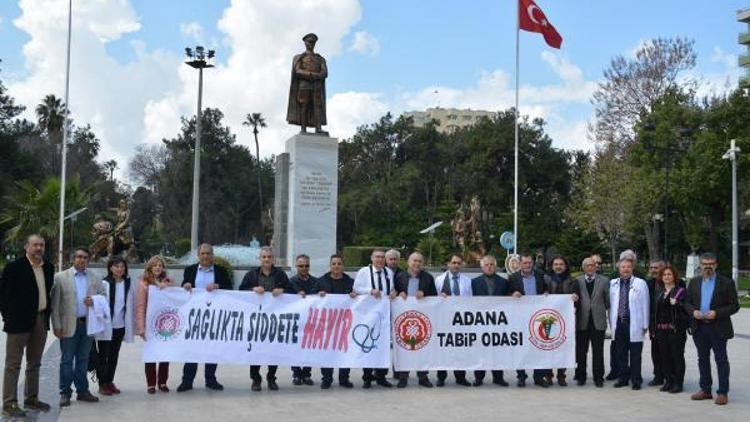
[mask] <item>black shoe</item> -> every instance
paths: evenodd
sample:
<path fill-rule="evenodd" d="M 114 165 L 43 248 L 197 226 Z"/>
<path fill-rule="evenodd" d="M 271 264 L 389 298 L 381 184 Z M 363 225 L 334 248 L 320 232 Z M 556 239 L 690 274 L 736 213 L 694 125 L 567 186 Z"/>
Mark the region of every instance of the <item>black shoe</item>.
<path fill-rule="evenodd" d="M 366 380 L 364 381 L 363 382 L 363 389 L 367 389 L 371 388 L 372 381 L 370 380 Z"/>
<path fill-rule="evenodd" d="M 224 389 L 223 385 L 219 383 L 216 381 L 214 381 L 214 382 L 206 384 L 206 388 L 216 391 L 223 391 Z"/>
<path fill-rule="evenodd" d="M 659 391 L 664 392 L 668 392 L 672 387 L 673 386 L 669 383 L 665 382 L 659 390 Z"/>
<path fill-rule="evenodd" d="M 28 415 L 24 410 L 20 408 L 16 402 L 13 402 L 9 404 L 3 405 L 2 415 L 7 418 L 24 418 Z M 61 407 L 62 405 L 62 399 L 61 401 Z M 69 406 L 69 399 L 68 404 Z"/>
<path fill-rule="evenodd" d="M 311 386 L 314 385 L 314 381 L 309 377 L 307 377 L 302 379 L 302 383 L 305 385 Z"/>
<path fill-rule="evenodd" d="M 391 383 L 384 378 L 382 378 L 376 380 L 377 385 L 387 388 L 392 388 L 393 386 Z"/>
<path fill-rule="evenodd" d="M 509 385 L 509 383 L 504 380 L 502 378 L 498 380 L 493 380 L 492 383 L 496 385 L 504 387 L 508 387 Z"/>
<path fill-rule="evenodd" d="M 580 386 L 584 386 L 586 384 L 586 380 L 584 379 L 578 379 L 576 382 L 577 385 Z"/>
<path fill-rule="evenodd" d="M 615 388 L 619 388 L 624 387 L 629 385 L 629 382 L 626 380 L 618 380 L 614 385 Z"/>
<path fill-rule="evenodd" d="M 33 398 L 24 400 L 24 407 L 28 410 L 34 410 L 42 412 L 47 412 L 52 408 L 49 404 L 41 401 L 36 398 Z"/>
<path fill-rule="evenodd" d="M 396 386 L 398 388 L 405 388 L 408 384 L 408 380 L 405 378 L 400 378 Z"/>
<path fill-rule="evenodd" d="M 637 383 L 632 385 L 632 390 L 640 390 L 641 388 L 641 384 L 639 383 Z"/>
<path fill-rule="evenodd" d="M 331 381 L 322 381 L 321 384 L 321 389 L 329 389 L 331 386 Z"/>
<path fill-rule="evenodd" d="M 443 387 L 445 384 L 445 380 L 443 379 L 438 379 L 436 382 L 436 387 Z"/>
<path fill-rule="evenodd" d="M 595 380 L 594 383 L 596 387 L 601 388 L 604 386 L 604 381 L 600 379 L 601 380 Z"/>
<path fill-rule="evenodd" d="M 62 407 L 66 407 L 71 405 L 71 399 L 70 395 L 65 394 L 61 394 L 60 397 L 59 406 Z"/>
<path fill-rule="evenodd" d="M 275 380 L 267 380 L 267 382 L 269 390 L 273 391 L 277 391 L 279 389 L 278 385 Z"/>
<path fill-rule="evenodd" d="M 465 379 L 458 379 L 460 380 L 456 380 L 456 384 L 459 385 L 467 387 L 471 387 L 472 386 L 470 382 L 469 382 Z"/>
<path fill-rule="evenodd" d="M 302 385 L 302 380 L 298 378 L 293 378 L 293 382 L 292 380 L 293 385 L 298 386 Z"/>
<path fill-rule="evenodd" d="M 472 385 L 475 387 L 481 387 L 483 385 L 483 381 L 481 380 L 475 380 Z"/>
<path fill-rule="evenodd" d="M 565 377 L 558 377 L 558 385 L 562 387 L 566 387 L 568 385 Z"/>
<path fill-rule="evenodd" d="M 674 385 L 673 385 L 669 391 L 669 393 L 675 394 L 683 391 L 683 389 L 682 385 L 676 384 Z"/>
<path fill-rule="evenodd" d="M 193 389 L 193 386 L 190 384 L 182 383 L 177 387 L 176 391 L 179 393 L 188 391 Z"/>
<path fill-rule="evenodd" d="M 664 379 L 660 378 L 654 378 L 654 379 L 650 381 L 647 385 L 650 386 L 657 386 L 662 385 L 665 383 Z"/>
<path fill-rule="evenodd" d="M 257 381 L 253 380 L 251 386 L 251 391 L 260 391 L 262 390 L 262 386 L 261 381 Z"/>
<path fill-rule="evenodd" d="M 430 388 L 434 387 L 433 386 L 433 385 L 427 377 L 419 379 L 419 385 L 423 387 Z"/>
<path fill-rule="evenodd" d="M 353 384 L 348 380 L 340 380 L 339 382 L 339 386 L 346 388 L 353 388 Z"/>
<path fill-rule="evenodd" d="M 535 380 L 533 384 L 541 387 L 544 388 L 547 388 L 551 385 L 544 379 L 540 379 L 542 380 Z"/>
<path fill-rule="evenodd" d="M 605 378 L 606 380 L 611 381 L 616 380 L 619 378 L 618 375 L 612 372 L 610 372 Z"/>
<path fill-rule="evenodd" d="M 78 393 L 76 399 L 78 401 L 87 402 L 92 403 L 99 402 L 99 398 L 88 392 L 84 393 Z"/>
<path fill-rule="evenodd" d="M 526 382 L 525 379 L 518 379 L 517 382 L 517 386 L 522 388 L 526 386 Z"/>

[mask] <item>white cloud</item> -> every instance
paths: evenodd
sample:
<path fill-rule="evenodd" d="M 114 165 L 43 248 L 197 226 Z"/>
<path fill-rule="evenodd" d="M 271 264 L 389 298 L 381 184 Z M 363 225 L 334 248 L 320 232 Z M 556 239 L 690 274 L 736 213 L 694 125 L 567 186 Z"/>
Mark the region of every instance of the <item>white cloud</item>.
<path fill-rule="evenodd" d="M 198 22 L 192 21 L 193 22 L 181 23 L 180 26 L 180 32 L 183 37 L 191 39 L 199 43 L 203 43 L 204 41 L 205 32 L 204 29 Z"/>
<path fill-rule="evenodd" d="M 351 137 L 356 131 L 357 127 L 365 124 L 369 124 L 376 121 L 390 110 L 388 104 L 385 102 L 380 94 L 356 92 L 345 92 L 334 94 L 329 100 L 327 106 L 328 119 L 331 135 L 340 139 L 345 139 Z"/>
<path fill-rule="evenodd" d="M 354 37 L 349 50 L 365 55 L 376 56 L 380 53 L 380 45 L 377 39 L 372 35 L 366 31 L 359 31 L 354 34 Z"/>

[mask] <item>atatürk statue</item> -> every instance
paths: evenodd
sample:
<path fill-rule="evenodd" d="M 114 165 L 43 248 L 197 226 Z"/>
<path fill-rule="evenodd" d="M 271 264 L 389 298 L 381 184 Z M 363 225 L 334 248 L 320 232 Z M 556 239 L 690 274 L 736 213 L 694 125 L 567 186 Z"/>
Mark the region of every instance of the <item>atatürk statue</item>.
<path fill-rule="evenodd" d="M 313 51 L 318 38 L 315 34 L 311 33 L 302 37 L 306 47 L 305 53 L 296 55 L 293 59 L 291 82 L 288 105 L 287 123 L 301 126 L 301 132 L 306 133 L 307 126 L 314 126 L 316 134 L 328 135 L 321 127 L 327 124 L 326 115 L 326 102 L 325 80 L 327 76 L 327 66 L 324 58 Z"/>

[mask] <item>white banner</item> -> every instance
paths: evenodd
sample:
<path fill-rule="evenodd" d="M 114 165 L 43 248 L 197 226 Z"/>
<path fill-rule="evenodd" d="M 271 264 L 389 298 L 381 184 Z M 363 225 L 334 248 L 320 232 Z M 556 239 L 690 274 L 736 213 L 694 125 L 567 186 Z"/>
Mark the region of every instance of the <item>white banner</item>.
<path fill-rule="evenodd" d="M 353 299 L 346 295 L 328 295 L 324 298 L 309 294 L 304 300 L 297 295 L 284 294 L 274 298 L 269 292 L 261 295 L 252 292 L 217 290 L 210 292 L 195 288 L 191 294 L 180 288 L 159 289 L 150 287 L 146 323 L 147 340 L 143 352 L 143 362 L 183 362 L 354 368 L 359 367 L 386 368 L 390 366 L 390 340 L 389 333 L 390 309 L 387 297 L 377 301 L 369 295 Z"/>
<path fill-rule="evenodd" d="M 575 318 L 573 302 L 570 295 L 550 295 L 546 296 L 525 296 L 521 298 L 503 297 L 431 297 L 418 300 L 414 298 L 393 300 L 391 308 L 395 362 L 395 370 L 412 370 L 447 369 L 456 370 L 575 368 Z"/>

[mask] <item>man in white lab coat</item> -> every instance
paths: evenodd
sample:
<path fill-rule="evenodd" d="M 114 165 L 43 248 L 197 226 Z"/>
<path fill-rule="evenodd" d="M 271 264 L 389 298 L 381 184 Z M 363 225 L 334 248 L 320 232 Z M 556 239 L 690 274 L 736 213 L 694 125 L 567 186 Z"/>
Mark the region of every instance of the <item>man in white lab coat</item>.
<path fill-rule="evenodd" d="M 633 275 L 634 262 L 629 259 L 623 259 L 618 263 L 619 277 L 610 281 L 610 300 L 609 319 L 614 338 L 619 371 L 619 378 L 614 386 L 618 388 L 626 386 L 631 382 L 633 390 L 639 390 L 643 381 L 641 373 L 641 358 L 644 339 L 649 327 L 650 301 L 648 286 L 644 280 Z"/>

